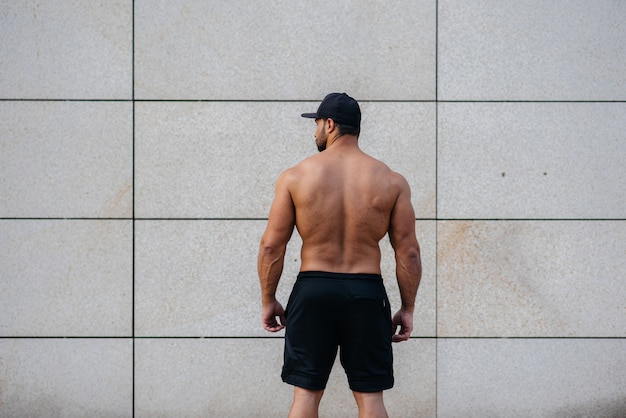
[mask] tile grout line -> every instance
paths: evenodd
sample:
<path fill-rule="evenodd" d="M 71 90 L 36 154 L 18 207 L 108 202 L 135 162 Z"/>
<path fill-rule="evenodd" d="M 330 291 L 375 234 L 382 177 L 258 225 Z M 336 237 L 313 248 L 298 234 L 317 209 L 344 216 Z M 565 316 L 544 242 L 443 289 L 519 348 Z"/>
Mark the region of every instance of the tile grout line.
<path fill-rule="evenodd" d="M 111 335 L 107 336 L 89 335 L 82 336 L 78 335 L 72 336 L 50 335 L 37 336 L 31 335 L 7 335 L 5 336 L 0 336 L 0 341 L 5 340 L 31 340 L 35 339 L 42 340 L 101 340 L 105 339 L 110 340 L 224 340 L 228 339 L 249 340 L 283 340 L 283 336 L 258 336 L 253 335 L 243 336 L 232 335 L 228 336 L 176 335 L 155 335 L 133 336 L 119 336 Z M 626 336 L 522 336 L 495 336 L 491 335 L 483 336 L 412 336 L 410 340 L 520 340 L 601 340 L 626 341 Z"/>
<path fill-rule="evenodd" d="M 174 222 L 178 221 L 187 222 L 238 221 L 252 222 L 261 221 L 267 221 L 267 218 L 223 218 L 217 217 L 177 218 L 175 217 L 171 218 L 157 217 L 159 218 L 137 217 L 132 217 L 126 218 L 111 218 L 105 217 L 101 218 L 95 217 L 0 217 L 0 221 L 135 221 L 156 222 L 163 221 Z M 432 221 L 467 222 L 471 221 L 480 222 L 621 222 L 626 221 L 626 218 L 449 218 L 445 217 L 423 218 L 416 217 L 415 221 Z"/>
<path fill-rule="evenodd" d="M 131 31 L 132 45 L 131 56 L 131 85 L 132 107 L 132 198 L 132 311 L 131 315 L 132 337 L 132 385 L 131 394 L 132 400 L 131 405 L 133 418 L 135 417 L 135 381 L 136 377 L 135 372 L 136 367 L 135 360 L 136 355 L 135 348 L 135 272 L 136 268 L 135 261 L 136 246 L 135 215 L 135 145 L 136 133 L 135 108 L 136 104 L 135 99 L 135 1 L 133 0 L 131 6 L 131 22 L 132 26 Z"/>
<path fill-rule="evenodd" d="M 439 216 L 438 209 L 438 182 L 439 178 L 438 149 L 438 112 L 439 108 L 438 83 L 438 47 L 439 35 L 438 31 L 439 27 L 439 1 L 435 1 L 435 220 L 435 264 L 434 268 L 435 276 L 435 336 L 434 340 L 435 348 L 435 369 L 434 398 L 435 418 L 438 414 L 438 343 L 439 339 L 438 322 L 438 261 L 437 257 L 438 253 L 438 220 Z"/>
<path fill-rule="evenodd" d="M 319 99 L 310 100 L 306 99 L 221 99 L 138 99 L 134 98 L 134 62 L 133 65 L 133 97 L 130 99 L 96 99 L 38 98 L 23 99 L 11 98 L 0 98 L 0 102 L 99 102 L 160 103 L 294 103 L 311 102 L 318 103 Z M 512 100 L 495 99 L 491 100 L 478 99 L 474 100 L 470 99 L 440 99 L 436 98 L 435 100 L 427 99 L 386 100 L 380 99 L 360 99 L 359 103 L 421 103 L 476 104 L 504 103 L 519 104 L 531 103 L 548 104 L 625 104 L 626 100 L 561 100 L 557 99 L 549 100 L 524 99 Z M 437 87 L 437 76 L 435 83 Z M 437 91 L 434 95 L 438 96 Z"/>

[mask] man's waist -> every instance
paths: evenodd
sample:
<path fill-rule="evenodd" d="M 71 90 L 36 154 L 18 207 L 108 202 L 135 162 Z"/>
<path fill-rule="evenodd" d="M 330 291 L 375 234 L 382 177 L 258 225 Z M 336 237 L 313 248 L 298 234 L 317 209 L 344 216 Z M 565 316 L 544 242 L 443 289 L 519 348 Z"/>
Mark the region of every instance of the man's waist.
<path fill-rule="evenodd" d="M 349 280 L 382 280 L 381 274 L 375 273 L 346 273 L 340 272 L 318 271 L 301 271 L 298 275 L 298 279 L 305 279 L 309 278 L 324 279 Z"/>

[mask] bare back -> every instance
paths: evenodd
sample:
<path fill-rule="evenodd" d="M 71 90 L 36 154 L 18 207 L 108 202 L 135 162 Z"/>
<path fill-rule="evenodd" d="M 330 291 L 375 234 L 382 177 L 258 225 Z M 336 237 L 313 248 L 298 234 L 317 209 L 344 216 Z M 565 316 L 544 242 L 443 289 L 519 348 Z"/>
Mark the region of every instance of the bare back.
<path fill-rule="evenodd" d="M 351 273 L 380 273 L 380 251 L 378 243 L 389 230 L 391 214 L 401 189 L 400 184 L 404 179 L 381 162 L 367 155 L 356 147 L 335 147 L 308 159 L 291 169 L 289 187 L 295 211 L 295 224 L 303 241 L 301 271 L 327 271 Z"/>
<path fill-rule="evenodd" d="M 316 113 L 308 113 L 301 116 L 316 119 L 315 143 L 320 153 L 281 173 L 276 182 L 275 196 L 271 206 L 267 224 L 259 245 L 258 268 L 263 306 L 262 319 L 265 330 L 275 332 L 285 328 L 284 308 L 276 299 L 276 291 L 283 270 L 287 245 L 296 226 L 303 241 L 301 253 L 301 271 L 322 271 L 342 273 L 381 273 L 379 241 L 387 234 L 395 255 L 396 265 L 395 273 L 401 300 L 401 308 L 392 318 L 392 324 L 401 328 L 391 339 L 396 342 L 409 340 L 413 326 L 413 314 L 416 294 L 421 278 L 421 262 L 419 245 L 415 233 L 415 214 L 411 200 L 411 192 L 408 182 L 401 175 L 390 170 L 386 165 L 362 152 L 358 145 L 360 111 L 355 101 L 345 94 L 334 93 L 326 97 Z M 349 120 L 357 124 L 337 125 L 335 118 Z"/>

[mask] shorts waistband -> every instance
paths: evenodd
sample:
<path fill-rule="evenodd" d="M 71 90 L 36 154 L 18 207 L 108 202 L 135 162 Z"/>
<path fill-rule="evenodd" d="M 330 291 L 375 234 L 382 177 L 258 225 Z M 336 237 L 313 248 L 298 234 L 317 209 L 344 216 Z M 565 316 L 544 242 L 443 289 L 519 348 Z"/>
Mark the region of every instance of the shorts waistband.
<path fill-rule="evenodd" d="M 380 274 L 362 273 L 339 273 L 335 272 L 315 271 L 303 271 L 298 274 L 297 279 L 333 279 L 362 280 L 382 280 L 382 276 Z"/>

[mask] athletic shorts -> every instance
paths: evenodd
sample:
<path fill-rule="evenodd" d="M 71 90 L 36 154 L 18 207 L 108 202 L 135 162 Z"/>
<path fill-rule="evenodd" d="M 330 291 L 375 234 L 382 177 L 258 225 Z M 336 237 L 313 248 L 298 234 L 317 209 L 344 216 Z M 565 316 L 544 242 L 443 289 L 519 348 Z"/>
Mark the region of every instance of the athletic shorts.
<path fill-rule="evenodd" d="M 359 392 L 376 392 L 394 387 L 393 359 L 391 343 L 392 329 L 389 301 L 380 275 L 370 274 L 352 274 L 317 272 L 300 272 L 290 296 L 285 314 L 286 324 L 284 359 L 282 378 L 285 383 L 312 390 L 325 389 L 339 347 L 341 363 L 346 373 L 351 390 Z"/>

